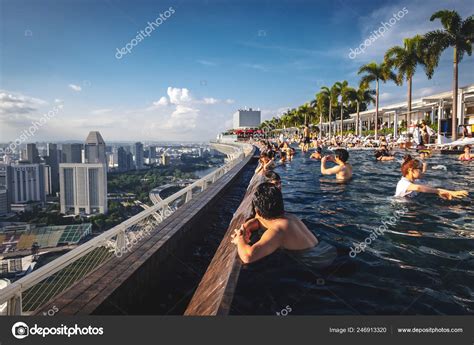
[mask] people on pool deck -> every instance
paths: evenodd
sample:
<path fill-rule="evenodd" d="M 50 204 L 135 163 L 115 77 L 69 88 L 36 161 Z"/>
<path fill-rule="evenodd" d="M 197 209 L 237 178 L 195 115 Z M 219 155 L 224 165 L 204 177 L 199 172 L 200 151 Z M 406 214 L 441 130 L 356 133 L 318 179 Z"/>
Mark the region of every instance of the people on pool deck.
<path fill-rule="evenodd" d="M 468 195 L 468 191 L 454 191 L 443 189 L 435 188 L 415 183 L 415 181 L 421 178 L 423 174 L 422 172 L 423 168 L 422 163 L 418 160 L 412 158 L 411 155 L 406 155 L 401 168 L 402 176 L 401 180 L 397 184 L 395 196 L 398 197 L 413 197 L 421 193 L 429 193 L 436 194 L 444 199 L 450 200 L 454 198 L 462 198 Z"/>
<path fill-rule="evenodd" d="M 474 155 L 471 155 L 470 151 L 470 147 L 469 145 L 465 145 L 463 149 L 464 149 L 464 153 L 461 154 L 458 158 L 458 160 L 463 161 L 469 161 L 474 160 Z"/>
<path fill-rule="evenodd" d="M 267 152 L 262 152 L 260 155 L 259 164 L 255 171 L 256 175 L 257 174 L 263 175 L 266 171 L 274 169 L 275 165 L 275 163 L 273 158 L 273 154 L 272 150 Z"/>
<path fill-rule="evenodd" d="M 324 156 L 321 161 L 321 173 L 324 175 L 336 175 L 336 180 L 346 181 L 352 178 L 352 168 L 351 164 L 347 162 L 349 157 L 348 151 L 344 149 L 336 149 L 334 152 L 336 156 Z M 336 163 L 336 167 L 328 168 L 326 166 L 326 162 L 329 161 Z"/>
<path fill-rule="evenodd" d="M 318 240 L 298 217 L 285 212 L 282 194 L 279 188 L 270 183 L 264 183 L 257 187 L 253 200 L 253 204 L 256 214 L 255 218 L 249 220 L 242 225 L 239 229 L 235 229 L 231 242 L 236 245 L 240 259 L 245 263 L 250 263 L 263 258 L 271 254 L 280 248 L 288 250 L 303 250 L 311 248 L 318 244 Z M 265 231 L 258 241 L 252 245 L 249 244 L 251 233 L 260 229 Z"/>
<path fill-rule="evenodd" d="M 322 151 L 321 147 L 317 147 L 316 151 L 311 154 L 310 158 L 312 159 L 321 160 L 322 156 Z"/>
<path fill-rule="evenodd" d="M 389 161 L 394 160 L 395 157 L 392 155 L 388 149 L 386 144 L 381 146 L 381 149 L 377 150 L 374 155 L 377 161 Z"/>

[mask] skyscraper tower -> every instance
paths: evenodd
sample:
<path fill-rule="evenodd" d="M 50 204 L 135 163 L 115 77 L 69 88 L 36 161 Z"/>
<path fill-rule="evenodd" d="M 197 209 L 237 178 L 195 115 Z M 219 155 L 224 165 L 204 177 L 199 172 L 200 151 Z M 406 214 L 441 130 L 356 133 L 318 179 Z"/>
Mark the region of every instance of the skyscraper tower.
<path fill-rule="evenodd" d="M 35 163 L 39 163 L 40 161 L 40 159 L 39 154 L 37 149 L 36 144 L 32 143 L 28 143 L 26 149 L 26 157 L 29 163 L 33 164 Z"/>
<path fill-rule="evenodd" d="M 137 170 L 143 169 L 144 165 L 144 157 L 143 144 L 140 142 L 136 142 L 138 143 L 135 143 L 134 147 L 135 165 Z"/>
<path fill-rule="evenodd" d="M 47 156 L 46 160 L 51 170 L 51 191 L 53 195 L 59 192 L 59 163 L 60 159 L 59 154 L 57 147 L 57 144 L 48 143 L 47 148 Z"/>
<path fill-rule="evenodd" d="M 98 131 L 91 131 L 88 135 L 85 142 L 84 149 L 84 153 L 85 163 L 101 163 L 107 165 L 106 154 L 106 146 L 104 141 L 101 135 Z"/>

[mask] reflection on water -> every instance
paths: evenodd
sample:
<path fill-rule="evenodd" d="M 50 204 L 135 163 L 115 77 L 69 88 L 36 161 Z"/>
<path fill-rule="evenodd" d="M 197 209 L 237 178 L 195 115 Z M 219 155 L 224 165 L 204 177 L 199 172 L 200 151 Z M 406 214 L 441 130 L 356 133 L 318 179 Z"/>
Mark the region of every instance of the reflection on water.
<path fill-rule="evenodd" d="M 370 151 L 350 151 L 350 161 L 354 168 L 353 181 L 341 184 L 320 175 L 320 161 L 309 160 L 309 155 L 299 154 L 293 162 L 278 167 L 276 171 L 282 176 L 286 210 L 299 216 L 321 240 L 338 248 L 338 256 L 330 266 L 323 268 L 282 251 L 242 269 L 232 307 L 232 314 L 273 314 L 289 304 L 295 314 L 474 314 L 474 224 L 473 193 L 465 200 L 446 201 L 429 194 L 406 200 L 393 199 L 400 173 L 400 162 L 375 162 Z M 429 168 L 424 179 L 425 183 L 450 189 L 466 189 L 472 192 L 474 163 L 458 163 L 455 156 L 435 155 L 429 161 Z M 350 248 L 363 241 L 386 219 L 405 206 L 407 211 L 381 235 L 353 259 L 348 256 Z"/>

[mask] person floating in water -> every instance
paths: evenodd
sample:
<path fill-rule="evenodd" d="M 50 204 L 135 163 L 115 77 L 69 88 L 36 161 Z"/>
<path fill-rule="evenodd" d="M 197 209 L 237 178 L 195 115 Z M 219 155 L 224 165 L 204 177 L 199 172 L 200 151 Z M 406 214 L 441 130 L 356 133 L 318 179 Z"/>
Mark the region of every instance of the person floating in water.
<path fill-rule="evenodd" d="M 318 243 L 317 239 L 299 218 L 285 212 L 282 194 L 279 188 L 271 183 L 263 183 L 257 187 L 253 200 L 253 204 L 256 214 L 255 218 L 253 218 L 244 223 L 239 229 L 235 229 L 232 236 L 231 242 L 236 245 L 240 259 L 245 263 L 250 263 L 263 258 L 271 254 L 280 248 L 288 250 L 303 250 L 315 247 Z M 249 244 L 251 233 L 260 229 L 264 229 L 264 233 L 258 241 L 252 245 Z"/>
<path fill-rule="evenodd" d="M 316 151 L 311 154 L 310 158 L 312 159 L 321 160 L 322 156 L 322 151 L 321 147 L 317 147 Z"/>
<path fill-rule="evenodd" d="M 423 166 L 420 161 L 412 158 L 411 155 L 406 155 L 401 168 L 402 176 L 401 180 L 398 183 L 396 189 L 395 197 L 413 197 L 421 193 L 428 193 L 435 194 L 444 199 L 451 200 L 454 198 L 462 198 L 468 195 L 468 191 L 454 191 L 443 189 L 435 188 L 416 183 L 414 182 L 422 177 Z"/>
<path fill-rule="evenodd" d="M 464 149 L 464 153 L 459 156 L 458 159 L 458 160 L 463 161 L 469 161 L 474 160 L 474 156 L 470 154 L 470 147 L 469 145 L 465 145 L 463 149 Z"/>
<path fill-rule="evenodd" d="M 352 178 L 352 168 L 351 164 L 347 162 L 349 157 L 348 151 L 344 149 L 336 149 L 334 152 L 336 156 L 324 156 L 321 161 L 321 173 L 324 175 L 331 175 L 335 174 L 337 180 L 346 181 Z M 330 168 L 326 168 L 326 163 L 328 160 L 337 164 L 335 167 Z"/>
<path fill-rule="evenodd" d="M 376 152 L 374 155 L 377 161 L 390 161 L 394 160 L 395 157 L 392 155 L 388 149 L 386 144 L 384 145 L 382 145 L 380 150 L 376 151 Z"/>

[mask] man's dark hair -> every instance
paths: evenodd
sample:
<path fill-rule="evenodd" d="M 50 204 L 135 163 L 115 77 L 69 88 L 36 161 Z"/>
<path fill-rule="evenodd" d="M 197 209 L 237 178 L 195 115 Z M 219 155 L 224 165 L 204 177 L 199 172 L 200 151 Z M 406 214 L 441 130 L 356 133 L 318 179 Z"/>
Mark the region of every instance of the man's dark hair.
<path fill-rule="evenodd" d="M 264 175 L 266 179 L 268 179 L 270 181 L 281 181 L 281 179 L 279 175 L 275 172 L 272 170 L 267 170 Z"/>
<path fill-rule="evenodd" d="M 322 153 L 322 151 L 321 147 L 317 147 L 316 152 L 321 153 Z"/>
<path fill-rule="evenodd" d="M 337 158 L 339 158 L 342 162 L 346 163 L 349 157 L 349 154 L 347 150 L 343 149 L 336 149 L 334 152 Z"/>
<path fill-rule="evenodd" d="M 256 212 L 262 217 L 266 219 L 273 219 L 278 218 L 283 216 L 284 212 L 284 206 L 282 194 L 279 188 L 273 184 L 267 182 L 259 185 L 256 190 L 253 199 L 253 205 Z"/>

